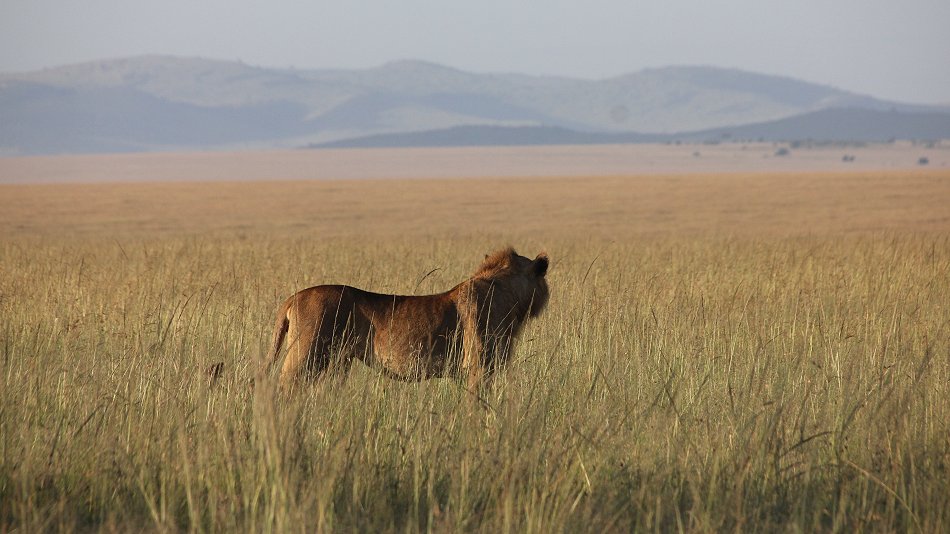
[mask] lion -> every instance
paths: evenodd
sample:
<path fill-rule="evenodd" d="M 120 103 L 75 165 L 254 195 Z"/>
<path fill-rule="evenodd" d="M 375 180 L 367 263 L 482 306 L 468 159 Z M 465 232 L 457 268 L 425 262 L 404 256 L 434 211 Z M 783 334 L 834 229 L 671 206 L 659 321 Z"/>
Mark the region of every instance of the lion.
<path fill-rule="evenodd" d="M 420 296 L 380 294 L 345 285 L 321 285 L 302 290 L 287 298 L 279 308 L 271 349 L 259 368 L 257 380 L 261 380 L 277 361 L 284 339 L 288 339 L 286 355 L 278 378 L 282 389 L 291 389 L 301 377 L 316 378 L 331 370 L 346 373 L 353 359 L 358 359 L 394 379 L 412 381 L 448 376 L 463 382 L 472 394 L 489 381 L 496 370 L 510 359 L 514 343 L 528 319 L 538 317 L 548 304 L 549 292 L 546 280 L 549 258 L 543 251 L 533 260 L 519 255 L 509 247 L 488 255 L 470 278 L 443 293 Z"/>

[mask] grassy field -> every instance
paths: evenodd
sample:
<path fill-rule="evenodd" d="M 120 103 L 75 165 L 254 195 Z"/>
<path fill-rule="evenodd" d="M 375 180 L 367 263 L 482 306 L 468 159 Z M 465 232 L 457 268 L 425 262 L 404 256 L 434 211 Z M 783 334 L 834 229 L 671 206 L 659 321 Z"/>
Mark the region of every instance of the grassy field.
<path fill-rule="evenodd" d="M 482 531 L 486 532 L 619 531 L 946 531 L 950 526 L 950 173 L 918 172 L 734 174 L 552 179 L 0 186 L 0 530 L 316 531 Z M 544 249 L 552 256 L 549 311 L 528 327 L 510 365 L 486 394 L 489 407 L 472 411 L 459 385 L 447 380 L 395 383 L 357 364 L 345 382 L 319 382 L 290 398 L 246 385 L 268 341 L 277 304 L 293 290 L 320 283 L 347 283 L 378 291 L 423 294 L 447 289 L 470 274 L 486 252 L 509 243 L 529 257 Z M 212 387 L 202 370 L 215 361 L 225 361 L 224 376 Z"/>

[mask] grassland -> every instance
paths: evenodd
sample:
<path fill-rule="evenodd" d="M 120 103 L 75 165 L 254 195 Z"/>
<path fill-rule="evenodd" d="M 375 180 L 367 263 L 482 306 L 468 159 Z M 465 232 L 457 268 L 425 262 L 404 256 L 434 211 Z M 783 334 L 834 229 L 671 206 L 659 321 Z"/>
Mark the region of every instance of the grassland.
<path fill-rule="evenodd" d="M 781 173 L 549 179 L 12 186 L 0 187 L 0 530 L 382 531 L 589 532 L 637 530 L 946 531 L 950 526 L 950 179 L 945 171 L 854 173 Z M 472 411 L 454 382 L 395 383 L 357 365 L 346 382 L 320 382 L 290 398 L 247 387 L 250 370 L 265 348 L 276 304 L 295 288 L 339 281 L 387 292 L 426 293 L 446 289 L 466 276 L 486 251 L 509 242 L 528 255 L 545 248 L 552 257 L 550 309 L 525 332 L 514 360 L 486 394 L 489 408 Z M 225 361 L 224 378 L 211 387 L 201 370 L 214 361 Z"/>

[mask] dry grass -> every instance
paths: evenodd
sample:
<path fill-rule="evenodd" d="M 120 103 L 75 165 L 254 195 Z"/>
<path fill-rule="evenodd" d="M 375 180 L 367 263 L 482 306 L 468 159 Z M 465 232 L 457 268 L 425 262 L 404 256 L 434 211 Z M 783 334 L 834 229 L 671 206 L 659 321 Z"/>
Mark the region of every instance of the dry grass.
<path fill-rule="evenodd" d="M 187 235 L 305 236 L 314 238 L 379 236 L 436 237 L 524 235 L 620 239 L 653 234 L 678 235 L 715 234 L 770 235 L 817 235 L 882 231 L 940 232 L 950 228 L 950 170 L 831 173 L 714 174 L 517 179 L 429 180 L 395 180 L 47 185 L 13 185 L 0 187 L 0 228 L 6 237 L 69 235 L 93 238 L 108 236 L 133 239 Z"/>
<path fill-rule="evenodd" d="M 237 152 L 202 152 L 0 157 L 0 184 L 228 181 L 277 181 L 308 180 L 486 178 L 630 175 L 770 173 L 777 171 L 806 173 L 836 171 L 904 170 L 917 168 L 918 157 L 928 157 L 930 167 L 947 171 L 950 166 L 950 143 L 945 141 L 927 145 L 905 142 L 851 146 L 792 147 L 789 156 L 774 156 L 779 145 L 772 143 L 741 143 L 668 145 L 664 144 L 435 148 L 284 150 L 249 150 Z M 842 163 L 843 154 L 850 154 L 856 160 Z"/>
<path fill-rule="evenodd" d="M 942 531 L 950 527 L 950 234 L 947 174 L 935 172 L 863 175 L 696 176 L 506 181 L 502 200 L 482 181 L 241 184 L 9 187 L 2 188 L 0 259 L 0 529 L 48 530 L 439 531 L 813 530 Z M 421 293 L 445 289 L 464 277 L 487 250 L 509 241 L 527 255 L 545 247 L 552 256 L 552 302 L 546 315 L 529 327 L 514 360 L 488 394 L 491 409 L 471 411 L 454 382 L 395 383 L 358 366 L 345 383 L 317 383 L 300 395 L 277 399 L 246 387 L 250 367 L 264 351 L 275 306 L 289 291 L 315 283 L 345 282 L 383 291 Z M 200 370 L 219 359 L 225 362 L 224 378 L 211 388 Z M 441 200 L 434 209 L 419 208 L 425 197 Z"/>

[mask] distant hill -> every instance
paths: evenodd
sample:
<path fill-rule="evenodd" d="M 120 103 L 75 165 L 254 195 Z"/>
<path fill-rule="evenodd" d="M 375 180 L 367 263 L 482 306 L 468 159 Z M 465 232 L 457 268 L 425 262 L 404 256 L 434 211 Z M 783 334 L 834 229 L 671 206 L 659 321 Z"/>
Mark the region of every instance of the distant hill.
<path fill-rule="evenodd" d="M 307 148 L 386 148 L 431 147 L 495 146 L 566 145 L 636 143 L 664 142 L 670 139 L 669 135 L 657 134 L 582 132 L 557 127 L 535 126 L 458 126 L 451 128 L 418 132 L 380 134 L 311 145 Z"/>
<path fill-rule="evenodd" d="M 372 135 L 312 145 L 312 148 L 488 146 L 551 145 L 693 142 L 746 141 L 884 142 L 895 139 L 929 140 L 950 139 L 950 113 L 926 113 L 870 110 L 849 108 L 822 110 L 784 119 L 740 126 L 671 134 L 651 134 L 596 132 L 583 132 L 553 127 L 462 126 L 431 131 Z"/>
<path fill-rule="evenodd" d="M 675 139 L 698 141 L 721 139 L 784 141 L 808 140 L 825 141 L 883 142 L 896 139 L 925 140 L 950 139 L 950 112 L 921 112 L 849 108 L 835 108 L 816 111 L 779 120 L 673 135 Z"/>
<path fill-rule="evenodd" d="M 652 139 L 655 135 L 729 128 L 737 136 L 737 125 L 758 124 L 836 108 L 925 113 L 948 110 L 894 103 L 793 79 L 711 67 L 671 67 L 647 70 L 603 80 L 466 72 L 426 62 L 400 61 L 365 70 L 305 70 L 261 68 L 234 62 L 159 56 L 146 56 L 78 64 L 32 72 L 0 75 L 0 154 L 32 154 L 302 146 L 372 136 L 446 130 L 470 140 L 512 143 L 514 138 L 557 141 L 571 136 L 597 143 L 615 133 L 633 139 Z"/>

